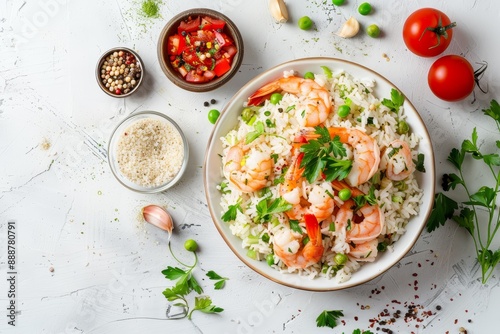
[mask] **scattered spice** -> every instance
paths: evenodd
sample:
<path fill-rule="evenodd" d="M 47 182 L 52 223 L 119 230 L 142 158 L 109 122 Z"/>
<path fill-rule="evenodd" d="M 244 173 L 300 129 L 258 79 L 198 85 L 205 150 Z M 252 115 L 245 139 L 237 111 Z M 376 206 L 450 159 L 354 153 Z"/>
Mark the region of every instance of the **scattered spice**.
<path fill-rule="evenodd" d="M 41 149 L 46 151 L 50 149 L 51 145 L 50 141 L 46 138 L 44 138 L 41 143 L 40 145 Z"/>
<path fill-rule="evenodd" d="M 157 18 L 160 16 L 159 9 L 159 4 L 157 1 L 153 0 L 147 0 L 143 1 L 141 6 L 142 14 L 147 17 L 150 18 Z"/>

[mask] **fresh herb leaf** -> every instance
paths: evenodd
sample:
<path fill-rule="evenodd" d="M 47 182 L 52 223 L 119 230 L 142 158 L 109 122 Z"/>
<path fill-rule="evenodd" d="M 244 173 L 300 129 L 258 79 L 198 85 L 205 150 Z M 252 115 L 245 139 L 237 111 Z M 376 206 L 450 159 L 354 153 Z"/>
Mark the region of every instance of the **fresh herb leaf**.
<path fill-rule="evenodd" d="M 377 205 L 377 200 L 375 194 L 375 187 L 372 185 L 369 190 L 368 194 L 365 195 L 366 200 L 371 206 Z"/>
<path fill-rule="evenodd" d="M 284 167 L 280 175 L 279 176 L 274 178 L 273 183 L 273 185 L 283 184 L 285 180 L 286 172 L 287 174 L 288 167 Z"/>
<path fill-rule="evenodd" d="M 210 297 L 206 296 L 203 296 L 199 297 L 195 297 L 195 304 L 194 308 L 190 311 L 188 315 L 188 319 L 191 319 L 193 311 L 200 311 L 204 313 L 219 313 L 223 311 L 223 309 L 214 305 L 212 305 L 212 301 Z"/>
<path fill-rule="evenodd" d="M 278 213 L 284 212 L 292 209 L 292 205 L 285 200 L 281 197 L 275 198 L 277 199 L 271 200 L 266 197 L 259 202 L 256 206 L 257 212 L 258 213 L 257 218 L 258 221 L 269 221 L 272 215 Z"/>
<path fill-rule="evenodd" d="M 392 90 L 391 88 L 391 100 L 386 99 L 384 98 L 381 103 L 392 111 L 394 112 L 398 112 L 400 108 L 404 103 L 405 97 L 397 90 L 393 88 Z"/>
<path fill-rule="evenodd" d="M 413 161 L 415 165 L 416 170 L 420 172 L 425 173 L 426 172 L 424 164 L 424 160 L 425 158 L 424 154 L 420 153 L 417 156 L 417 160 L 413 160 Z"/>
<path fill-rule="evenodd" d="M 352 197 L 352 198 L 356 205 L 356 210 L 357 210 L 362 207 L 366 204 L 366 197 L 363 195 L 359 195 Z"/>
<path fill-rule="evenodd" d="M 310 140 L 306 144 L 302 145 L 300 149 L 304 154 L 300 166 L 304 170 L 303 175 L 312 184 L 319 176 L 322 171 L 325 175 L 325 180 L 330 182 L 336 179 L 341 180 L 345 178 L 349 174 L 352 167 L 352 161 L 341 159 L 347 156 L 346 149 L 340 141 L 340 137 L 336 136 L 332 139 L 327 128 L 318 126 L 315 129 L 315 133 L 319 138 Z"/>
<path fill-rule="evenodd" d="M 287 113 L 292 110 L 295 109 L 295 105 L 290 105 L 292 106 L 288 106 L 285 111 Z"/>
<path fill-rule="evenodd" d="M 492 166 L 500 166 L 500 156 L 497 154 L 487 154 L 482 156 L 483 159 L 486 164 Z"/>
<path fill-rule="evenodd" d="M 354 330 L 352 334 L 372 334 L 374 333 L 368 330 L 364 331 L 366 330 L 361 331 L 360 329 L 355 329 L 357 330 Z"/>
<path fill-rule="evenodd" d="M 462 151 L 457 150 L 459 149 L 453 148 L 450 153 L 447 159 L 450 162 L 459 170 L 462 168 L 462 165 L 465 157 L 465 153 L 466 152 Z"/>
<path fill-rule="evenodd" d="M 190 289 L 193 290 L 199 294 L 203 293 L 203 289 L 202 288 L 194 277 L 194 276 L 191 275 L 188 280 L 187 283 Z"/>
<path fill-rule="evenodd" d="M 492 206 L 492 202 L 496 197 L 496 195 L 495 190 L 489 187 L 483 186 L 475 193 L 470 195 L 470 201 L 467 201 L 462 204 L 470 205 L 474 206 L 474 205 L 488 208 Z"/>
<path fill-rule="evenodd" d="M 449 174 L 447 174 L 443 175 L 443 190 L 448 191 L 450 188 L 454 190 L 456 187 L 456 186 L 460 184 L 463 185 L 463 182 L 461 178 L 457 175 L 453 173 Z"/>
<path fill-rule="evenodd" d="M 389 155 L 387 155 L 389 159 L 393 157 L 394 155 L 398 153 L 401 148 L 402 147 L 390 147 L 393 149 L 387 154 Z"/>
<path fill-rule="evenodd" d="M 211 280 L 215 280 L 218 281 L 214 283 L 214 287 L 217 291 L 218 290 L 223 288 L 225 284 L 226 283 L 224 282 L 230 278 L 222 277 L 213 271 L 211 270 L 212 271 L 207 272 L 206 276 L 210 278 Z"/>
<path fill-rule="evenodd" d="M 446 220 L 452 218 L 455 211 L 458 207 L 457 202 L 448 197 L 441 193 L 435 194 L 434 205 L 431 214 L 427 222 L 426 226 L 428 233 L 433 231 L 440 226 L 444 226 Z"/>
<path fill-rule="evenodd" d="M 182 269 L 181 268 L 168 266 L 167 269 L 163 270 L 162 273 L 166 278 L 171 280 L 175 280 L 181 277 L 187 273 Z"/>
<path fill-rule="evenodd" d="M 368 194 L 363 195 L 359 195 L 352 197 L 352 198 L 356 205 L 355 211 L 360 209 L 362 207 L 367 203 L 371 205 L 377 205 L 378 203 L 375 194 L 375 187 L 376 186 L 372 185 L 369 190 Z"/>
<path fill-rule="evenodd" d="M 497 123 L 500 122 L 500 105 L 496 100 L 492 100 L 490 103 L 490 108 L 488 109 L 483 109 L 483 111 L 485 114 L 485 115 L 489 116 L 494 119 Z"/>
<path fill-rule="evenodd" d="M 301 234 L 303 233 L 303 231 L 299 224 L 299 221 L 297 220 L 289 220 L 290 229 L 293 231 L 294 231 Z"/>
<path fill-rule="evenodd" d="M 264 123 L 260 121 L 258 122 L 256 122 L 254 126 L 255 131 L 254 131 L 247 133 L 245 140 L 245 144 L 249 144 L 255 140 L 263 134 L 264 134 Z"/>
<path fill-rule="evenodd" d="M 459 226 L 466 228 L 467 231 L 472 235 L 474 235 L 474 211 L 470 210 L 470 209 L 466 207 L 461 210 L 461 211 L 459 216 L 453 216 L 453 220 L 459 224 Z"/>
<path fill-rule="evenodd" d="M 226 222 L 232 221 L 236 219 L 237 215 L 237 211 L 243 212 L 243 211 L 240 204 L 241 200 L 240 198 L 237 203 L 233 205 L 229 205 L 228 210 L 222 215 L 221 219 Z"/>
<path fill-rule="evenodd" d="M 339 318 L 344 316 L 343 311 L 341 310 L 333 310 L 329 311 L 325 310 L 316 318 L 317 327 L 328 327 L 333 328 L 337 326 L 337 321 Z"/>
<path fill-rule="evenodd" d="M 162 292 L 165 297 L 169 301 L 173 301 L 181 298 L 180 297 L 180 296 L 170 288 L 167 288 Z"/>

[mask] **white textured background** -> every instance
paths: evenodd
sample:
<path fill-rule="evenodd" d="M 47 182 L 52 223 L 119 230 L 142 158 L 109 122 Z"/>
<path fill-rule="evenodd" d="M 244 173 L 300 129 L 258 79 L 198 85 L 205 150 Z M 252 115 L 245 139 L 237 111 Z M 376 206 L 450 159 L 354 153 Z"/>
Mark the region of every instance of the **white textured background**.
<path fill-rule="evenodd" d="M 202 185 L 202 167 L 205 148 L 212 127 L 207 120 L 203 102 L 215 98 L 218 110 L 248 80 L 274 65 L 292 59 L 311 56 L 328 56 L 351 60 L 372 68 L 399 86 L 423 117 L 433 140 L 438 176 L 452 170 L 445 157 L 477 126 L 480 138 L 498 139 L 498 133 L 480 112 L 492 98 L 500 99 L 500 47 L 497 24 L 500 20 L 500 2 L 492 0 L 419 1 L 371 0 L 375 13 L 363 18 L 355 10 L 362 1 L 347 0 L 346 5 L 335 9 L 328 0 L 287 1 L 291 22 L 277 26 L 267 11 L 267 0 L 175 1 L 163 0 L 160 19 L 144 19 L 138 15 L 139 1 L 0 0 L 0 310 L 7 307 L 6 260 L 6 227 L 8 218 L 18 221 L 18 327 L 7 326 L 6 311 L 0 312 L 0 333 L 338 333 L 370 328 L 371 321 L 383 310 L 407 312 L 406 304 L 422 305 L 418 312 L 433 312 L 421 321 L 400 319 L 394 324 L 384 326 L 398 333 L 457 333 L 462 326 L 470 333 L 485 333 L 497 323 L 500 296 L 498 268 L 487 285 L 481 285 L 470 238 L 452 222 L 429 235 L 425 230 L 411 253 L 383 276 L 360 287 L 332 293 L 314 293 L 289 289 L 266 280 L 243 265 L 230 251 L 211 222 Z M 164 22 L 177 13 L 191 7 L 209 7 L 223 12 L 238 25 L 244 37 L 245 55 L 240 73 L 225 86 L 212 93 L 190 94 L 171 84 L 161 72 L 156 55 L 156 42 Z M 84 143 L 88 135 L 105 146 L 112 128 L 132 111 L 154 109 L 173 117 L 189 137 L 191 164 L 180 184 L 162 195 L 142 195 L 130 192 L 115 182 L 107 164 Z M 433 60 L 413 56 L 405 47 L 400 33 L 405 18 L 416 9 L 428 6 L 437 7 L 458 23 L 452 43 L 445 54 L 462 54 L 477 68 L 480 61 L 490 64 L 481 82 L 489 87 L 489 94 L 478 93 L 474 104 L 472 96 L 460 103 L 447 103 L 434 98 L 427 85 L 427 71 Z M 193 320 L 165 321 L 166 300 L 161 293 L 170 284 L 159 271 L 174 263 L 167 253 L 165 233 L 136 219 L 141 207 L 153 203 L 167 206 L 176 221 L 174 247 L 181 250 L 183 240 L 194 237 L 200 244 L 200 269 L 195 274 L 215 303 L 226 310 L 218 315 L 193 314 Z M 126 99 L 112 99 L 100 91 L 93 75 L 98 56 L 115 45 L 136 48 L 145 63 L 147 75 L 141 91 Z M 333 35 L 352 14 L 364 25 L 377 22 L 383 32 L 382 38 L 372 39 L 363 34 L 346 41 Z M 344 309 L 345 318 L 335 330 L 315 327 L 315 318 L 324 309 Z M 223 290 L 212 292 L 212 281 L 202 279 L 209 269 L 231 278 Z M 295 21 L 307 14 L 317 23 L 314 31 L 301 31 Z M 473 170 L 478 183 L 487 182 L 480 170 Z M 42 148 L 44 142 L 51 143 L 48 151 Z"/>

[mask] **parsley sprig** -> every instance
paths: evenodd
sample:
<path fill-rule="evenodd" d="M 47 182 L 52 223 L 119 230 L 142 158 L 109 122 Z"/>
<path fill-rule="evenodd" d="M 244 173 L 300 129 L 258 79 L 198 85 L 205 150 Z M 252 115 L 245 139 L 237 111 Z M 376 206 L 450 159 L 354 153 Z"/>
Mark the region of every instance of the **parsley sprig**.
<path fill-rule="evenodd" d="M 278 213 L 284 212 L 292 209 L 292 205 L 285 200 L 281 196 L 275 199 L 271 199 L 266 196 L 266 197 L 259 202 L 256 206 L 257 211 L 257 215 L 256 222 L 265 222 L 270 221 L 272 215 Z"/>
<path fill-rule="evenodd" d="M 392 90 L 391 88 L 391 100 L 384 98 L 381 103 L 392 111 L 397 113 L 399 110 L 401 106 L 403 106 L 405 99 L 404 95 L 403 95 L 397 90 L 393 88 Z"/>
<path fill-rule="evenodd" d="M 455 190 L 456 186 L 461 186 L 466 192 L 468 200 L 460 203 L 441 193 L 436 194 L 433 208 L 427 224 L 427 229 L 430 233 L 440 226 L 444 225 L 447 220 L 451 218 L 460 226 L 466 229 L 472 237 L 475 246 L 476 256 L 482 270 L 482 281 L 484 285 L 491 276 L 495 268 L 500 261 L 500 249 L 492 249 L 492 245 L 500 226 L 500 212 L 497 202 L 497 197 L 500 191 L 500 153 L 483 153 L 478 144 L 478 133 L 474 127 L 471 138 L 463 141 L 460 149 L 452 148 L 447 160 L 458 170 L 458 174 L 452 173 L 443 177 L 443 189 L 446 191 L 450 189 Z M 469 155 L 475 160 L 483 162 L 491 173 L 493 179 L 492 186 L 481 186 L 476 192 L 472 192 L 464 176 L 464 171 L 466 159 Z M 497 127 L 500 133 L 500 105 L 493 99 L 489 109 L 483 109 L 484 114 L 492 118 L 496 123 Z M 487 225 L 483 220 L 484 216 L 477 213 L 486 211 Z M 496 140 L 496 147 L 500 150 L 500 141 Z M 460 207 L 459 215 L 454 212 Z"/>
<path fill-rule="evenodd" d="M 221 219 L 226 222 L 232 221 L 236 219 L 238 211 L 243 212 L 243 210 L 241 206 L 241 203 L 242 199 L 240 198 L 235 204 L 231 205 L 228 206 L 228 210 L 221 216 Z"/>
<path fill-rule="evenodd" d="M 217 281 L 214 284 L 214 289 L 218 290 L 223 288 L 225 284 L 225 281 L 229 279 L 230 278 L 222 277 L 213 271 L 212 270 L 208 272 L 207 272 L 206 276 L 210 278 L 208 279 L 215 280 Z"/>
<path fill-rule="evenodd" d="M 197 310 L 206 313 L 219 313 L 223 311 L 223 309 L 212 304 L 211 298 L 208 296 L 199 296 L 195 297 L 195 304 L 192 310 L 190 312 L 187 297 L 193 290 L 200 295 L 204 291 L 192 273 L 196 267 L 198 262 L 197 252 L 193 251 L 195 260 L 193 265 L 186 265 L 177 258 L 172 251 L 170 243 L 169 244 L 169 250 L 175 260 L 181 265 L 188 268 L 184 269 L 177 267 L 168 266 L 162 273 L 167 279 L 175 281 L 177 282 L 173 286 L 164 290 L 163 294 L 169 302 L 173 302 L 173 305 L 181 308 L 184 310 L 184 314 L 180 318 L 188 317 L 190 320 L 193 312 Z"/>
<path fill-rule="evenodd" d="M 325 310 L 316 318 L 317 327 L 328 327 L 333 328 L 337 326 L 337 321 L 339 318 L 344 316 L 343 311 L 341 310 L 331 310 L 329 311 Z"/>
<path fill-rule="evenodd" d="M 332 139 L 327 128 L 316 126 L 315 133 L 320 136 L 316 139 L 310 140 L 306 144 L 302 145 L 300 149 L 304 154 L 300 166 L 304 171 L 303 175 L 307 179 L 309 183 L 313 183 L 322 172 L 326 181 L 341 180 L 347 177 L 352 167 L 352 160 L 344 159 L 347 156 L 346 149 L 340 141 L 340 137 L 336 136 Z"/>
<path fill-rule="evenodd" d="M 368 194 L 353 196 L 353 201 L 355 202 L 356 206 L 355 210 L 357 210 L 364 206 L 367 203 L 371 205 L 377 205 L 377 200 L 375 194 L 375 187 L 376 186 L 372 185 L 369 190 Z"/>

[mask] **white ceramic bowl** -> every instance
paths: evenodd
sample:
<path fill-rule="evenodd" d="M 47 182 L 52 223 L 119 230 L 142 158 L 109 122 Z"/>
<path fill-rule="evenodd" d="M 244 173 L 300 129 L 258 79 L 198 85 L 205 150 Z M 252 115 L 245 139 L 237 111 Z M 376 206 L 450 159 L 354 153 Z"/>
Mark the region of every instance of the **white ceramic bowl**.
<path fill-rule="evenodd" d="M 112 173 L 121 184 L 130 189 L 142 193 L 157 193 L 165 191 L 175 185 L 181 178 L 187 167 L 189 156 L 189 149 L 187 139 L 179 126 L 169 117 L 161 113 L 153 111 L 143 111 L 141 112 L 133 113 L 119 123 L 112 133 L 108 147 L 108 160 Z M 159 120 L 169 125 L 179 133 L 183 143 L 183 160 L 179 170 L 175 176 L 172 179 L 165 183 L 154 187 L 147 187 L 139 185 L 131 181 L 125 176 L 121 172 L 116 156 L 116 147 L 121 136 L 129 126 L 142 119 L 150 119 Z"/>
<path fill-rule="evenodd" d="M 323 72 L 320 66 L 326 66 L 335 71 L 342 69 L 358 78 L 375 79 L 376 85 L 373 94 L 379 98 L 390 97 L 391 88 L 399 89 L 389 81 L 374 71 L 358 64 L 348 61 L 331 58 L 307 58 L 292 61 L 279 65 L 257 76 L 240 89 L 227 104 L 217 122 L 210 138 L 206 153 L 204 167 L 204 184 L 208 205 L 214 224 L 229 247 L 245 264 L 268 279 L 287 286 L 304 290 L 319 291 L 327 291 L 338 290 L 355 286 L 366 282 L 382 274 L 403 258 L 411 249 L 420 235 L 424 227 L 433 205 L 435 181 L 434 158 L 431 142 L 428 132 L 420 116 L 408 99 L 404 103 L 405 112 L 412 131 L 422 137 L 418 148 L 419 152 L 425 154 L 425 173 L 417 173 L 417 179 L 420 186 L 424 191 L 419 215 L 412 218 L 407 226 L 407 231 L 393 246 L 394 250 L 382 253 L 375 262 L 364 264 L 347 282 L 339 283 L 323 278 L 310 279 L 293 274 L 283 274 L 267 265 L 266 261 L 258 261 L 250 259 L 246 255 L 247 249 L 242 248 L 240 239 L 232 234 L 227 223 L 221 220 L 220 192 L 215 188 L 222 180 L 221 172 L 222 166 L 220 155 L 222 150 L 221 138 L 236 126 L 238 117 L 242 109 L 243 104 L 252 93 L 265 84 L 282 76 L 284 71 L 294 70 L 302 75 L 307 72 L 319 73 Z"/>

